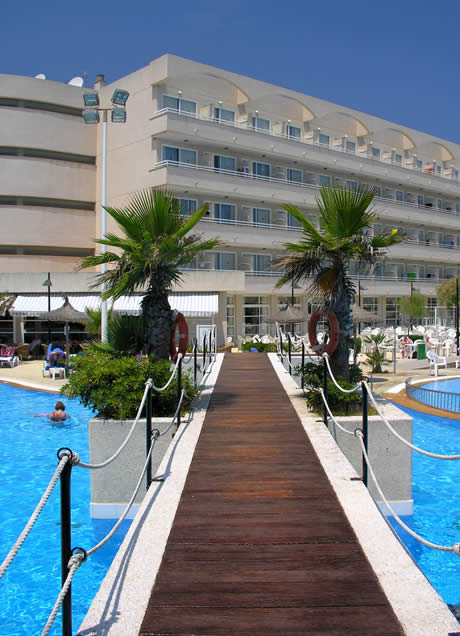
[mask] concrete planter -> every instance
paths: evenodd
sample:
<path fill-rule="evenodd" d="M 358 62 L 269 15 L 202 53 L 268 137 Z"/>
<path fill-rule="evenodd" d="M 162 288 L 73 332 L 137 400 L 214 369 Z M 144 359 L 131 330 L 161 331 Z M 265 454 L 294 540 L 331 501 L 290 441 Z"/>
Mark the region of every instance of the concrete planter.
<path fill-rule="evenodd" d="M 368 416 L 368 454 L 377 479 L 385 496 L 398 514 L 412 514 L 413 510 L 412 485 L 412 450 L 396 438 L 378 416 Z M 351 463 L 358 474 L 362 475 L 362 460 L 361 447 L 355 437 L 344 433 L 329 420 L 329 429 L 340 449 Z M 383 412 L 395 430 L 408 441 L 412 442 L 412 418 L 393 405 L 385 404 Z M 352 431 L 362 427 L 362 419 L 359 415 L 351 417 L 337 417 L 338 422 L 346 429 Z M 368 482 L 369 491 L 379 504 L 381 500 L 369 473 Z M 381 509 L 387 514 L 386 505 Z"/>
<path fill-rule="evenodd" d="M 104 468 L 90 471 L 91 486 L 90 517 L 103 518 L 117 518 L 121 515 L 133 492 L 146 459 L 146 444 L 145 419 L 140 419 L 127 445 L 116 459 L 110 464 Z M 90 463 L 94 464 L 101 463 L 114 454 L 123 442 L 131 427 L 134 420 L 110 420 L 99 418 L 92 418 L 89 423 L 88 430 L 90 458 Z M 152 455 L 152 476 L 154 476 L 171 442 L 176 426 L 174 425 L 167 434 L 162 436 L 157 440 Z M 146 493 L 145 477 L 128 518 L 133 518 Z M 157 428 L 161 431 L 165 430 L 172 419 L 163 417 L 152 419 L 152 429 Z"/>

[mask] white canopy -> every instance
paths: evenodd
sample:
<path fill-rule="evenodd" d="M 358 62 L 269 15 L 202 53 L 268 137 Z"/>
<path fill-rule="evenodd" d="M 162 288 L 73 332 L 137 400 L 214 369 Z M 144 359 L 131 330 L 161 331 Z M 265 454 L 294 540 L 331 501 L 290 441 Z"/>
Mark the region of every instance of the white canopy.
<path fill-rule="evenodd" d="M 169 301 L 172 308 L 182 313 L 187 317 L 210 317 L 218 313 L 218 293 L 174 293 L 169 296 Z M 19 295 L 15 300 L 10 310 L 11 314 L 17 316 L 32 316 L 39 317 L 43 313 L 48 311 L 48 295 L 37 295 L 23 296 Z M 114 310 L 120 313 L 139 314 L 142 296 L 123 296 L 113 304 Z M 69 302 L 76 310 L 84 312 L 86 308 L 95 309 L 100 308 L 100 297 L 96 295 L 76 296 L 68 295 Z M 64 297 L 51 296 L 50 301 L 50 310 L 59 309 L 64 303 Z"/>

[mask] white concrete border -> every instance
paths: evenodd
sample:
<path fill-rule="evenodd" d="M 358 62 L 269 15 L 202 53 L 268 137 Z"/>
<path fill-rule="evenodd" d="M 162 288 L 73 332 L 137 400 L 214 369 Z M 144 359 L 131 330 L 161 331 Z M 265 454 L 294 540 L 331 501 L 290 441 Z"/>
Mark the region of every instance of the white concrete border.
<path fill-rule="evenodd" d="M 4 376 L 0 376 L 0 383 L 4 383 L 18 386 L 26 388 L 33 390 L 38 390 L 50 393 L 54 393 L 59 394 L 60 388 L 56 388 L 45 385 L 32 382 L 25 380 L 16 379 L 15 377 L 11 376 L 6 377 Z"/>
<path fill-rule="evenodd" d="M 191 419 L 181 424 L 156 474 L 165 478 L 165 482 L 153 482 L 89 610 L 78 631 L 77 636 L 124 636 L 138 634 L 147 608 L 151 593 L 160 565 L 194 452 L 201 430 L 214 386 L 225 354 L 217 354 L 216 359 L 212 364 L 209 373 L 203 382 L 204 387 L 193 403 L 194 409 Z M 84 576 L 84 563 L 76 576 Z"/>
<path fill-rule="evenodd" d="M 453 615 L 389 527 L 361 480 L 357 480 L 356 472 L 340 450 L 324 424 L 313 418 L 307 408 L 306 401 L 299 388 L 279 361 L 277 354 L 273 353 L 268 355 L 278 376 L 294 407 L 346 515 L 395 613 L 408 636 L 431 636 L 459 632 L 459 625 Z"/>

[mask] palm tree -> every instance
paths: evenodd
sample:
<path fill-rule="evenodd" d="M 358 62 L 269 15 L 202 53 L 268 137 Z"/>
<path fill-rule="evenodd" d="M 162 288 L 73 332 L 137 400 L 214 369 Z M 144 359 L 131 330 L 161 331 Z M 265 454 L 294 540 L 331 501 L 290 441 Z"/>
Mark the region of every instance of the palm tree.
<path fill-rule="evenodd" d="M 361 272 L 367 267 L 374 264 L 383 253 L 384 249 L 403 240 L 399 231 L 395 229 L 389 234 L 381 233 L 368 238 L 367 231 L 374 218 L 370 206 L 376 193 L 367 188 L 353 189 L 323 186 L 316 200 L 320 214 L 318 230 L 295 206 L 288 204 L 283 207 L 302 225 L 303 236 L 299 243 L 285 243 L 288 254 L 278 259 L 278 263 L 283 266 L 284 272 L 277 284 L 277 288 L 289 282 L 294 284 L 306 278 L 312 278 L 308 296 L 322 298 L 324 309 L 334 311 L 338 319 L 340 334 L 339 343 L 331 358 L 331 365 L 334 375 L 349 379 L 349 345 L 352 332 L 352 317 L 351 308 L 355 293 L 355 286 L 350 276 L 349 269 L 350 261 L 356 261 Z"/>
<path fill-rule="evenodd" d="M 187 217 L 181 215 L 179 203 L 172 193 L 159 189 L 151 189 L 134 194 L 125 209 L 106 207 L 107 212 L 117 223 L 122 233 L 122 237 L 109 232 L 104 239 L 96 239 L 97 243 L 108 246 L 107 252 L 85 258 L 79 268 L 91 268 L 105 263 L 109 265 L 108 270 L 97 275 L 94 287 L 105 284 L 103 297 L 116 299 L 140 291 L 144 293 L 141 305 L 145 327 L 145 352 L 159 359 L 168 359 L 170 337 L 174 324 L 174 316 L 168 301 L 168 295 L 173 285 L 182 279 L 182 269 L 201 251 L 211 249 L 219 242 L 214 239 L 202 241 L 201 235 L 189 233 L 207 212 L 207 205 Z"/>

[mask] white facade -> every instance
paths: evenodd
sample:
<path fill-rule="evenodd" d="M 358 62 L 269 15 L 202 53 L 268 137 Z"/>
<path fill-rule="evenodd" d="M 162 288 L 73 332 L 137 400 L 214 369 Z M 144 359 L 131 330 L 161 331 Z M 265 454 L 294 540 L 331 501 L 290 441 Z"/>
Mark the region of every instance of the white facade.
<path fill-rule="evenodd" d="M 218 237 L 222 244 L 211 253 L 203 254 L 185 275 L 181 290 L 220 292 L 218 322 L 220 338 L 266 332 L 265 317 L 291 296 L 291 289 L 274 290 L 277 276 L 270 263 L 283 252 L 283 243 L 299 240 L 300 234 L 282 204 L 293 203 L 313 219 L 317 218 L 315 200 L 322 184 L 358 186 L 365 183 L 376 188 L 374 233 L 401 227 L 410 240 L 389 250 L 387 257 L 368 277 L 361 277 L 361 304 L 393 324 L 397 297 L 409 295 L 414 286 L 435 304 L 437 286 L 444 279 L 460 274 L 460 145 L 306 95 L 167 54 L 111 85 L 98 84 L 102 107 L 108 104 L 116 86 L 129 91 L 127 124 L 108 124 L 108 204 L 122 206 L 134 191 L 161 185 L 175 192 L 186 212 L 207 204 L 210 210 L 198 229 L 207 237 Z M 0 203 L 5 231 L 0 240 L 0 272 L 10 272 L 7 288 L 0 273 L 0 291 L 23 292 L 30 272 L 62 272 L 63 290 L 52 287 L 55 293 L 74 289 L 81 274 L 71 272 L 81 256 L 95 249 L 91 238 L 100 235 L 101 126 L 85 126 L 78 111 L 82 109 L 82 89 L 45 80 L 0 75 L 0 116 L 6 140 L 0 151 Z M 295 289 L 296 303 L 305 308 L 303 289 Z"/>

